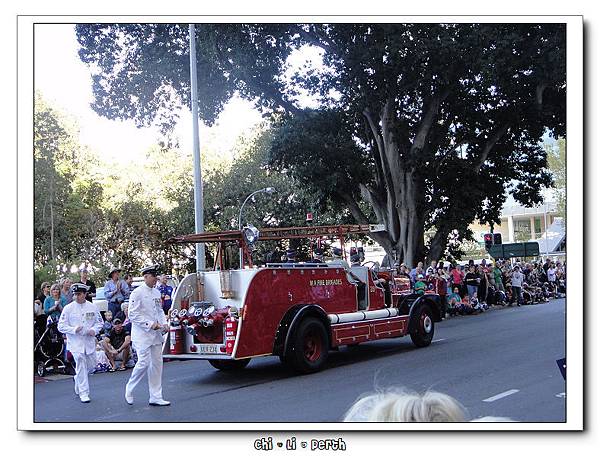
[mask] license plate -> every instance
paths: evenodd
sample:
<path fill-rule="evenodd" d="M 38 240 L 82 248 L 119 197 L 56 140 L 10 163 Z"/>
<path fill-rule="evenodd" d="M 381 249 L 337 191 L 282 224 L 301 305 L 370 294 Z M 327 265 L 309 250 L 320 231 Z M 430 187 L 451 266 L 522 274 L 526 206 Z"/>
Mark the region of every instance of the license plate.
<path fill-rule="evenodd" d="M 197 349 L 199 353 L 208 353 L 212 354 L 219 353 L 219 349 L 220 345 L 218 344 L 200 344 L 202 345 L 197 345 Z"/>

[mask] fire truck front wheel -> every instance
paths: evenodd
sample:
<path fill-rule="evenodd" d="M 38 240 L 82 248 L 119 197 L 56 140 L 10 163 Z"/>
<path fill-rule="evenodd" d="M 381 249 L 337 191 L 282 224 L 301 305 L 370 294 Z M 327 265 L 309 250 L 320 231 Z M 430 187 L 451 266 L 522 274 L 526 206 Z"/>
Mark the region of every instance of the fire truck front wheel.
<path fill-rule="evenodd" d="M 420 347 L 425 347 L 429 345 L 433 339 L 435 326 L 433 319 L 431 308 L 424 304 L 420 306 L 414 314 L 413 324 L 410 333 L 411 339 L 415 346 Z"/>
<path fill-rule="evenodd" d="M 326 362 L 329 350 L 328 339 L 328 335 L 325 327 L 320 320 L 312 317 L 309 317 L 304 319 L 293 333 L 290 349 L 286 357 L 285 362 L 290 364 L 294 369 L 302 373 L 309 373 L 318 371 Z"/>
<path fill-rule="evenodd" d="M 213 360 L 208 360 L 211 365 L 215 368 L 219 370 L 226 371 L 233 371 L 240 370 L 246 367 L 250 361 L 250 359 L 232 360 L 221 360 L 215 359 Z"/>

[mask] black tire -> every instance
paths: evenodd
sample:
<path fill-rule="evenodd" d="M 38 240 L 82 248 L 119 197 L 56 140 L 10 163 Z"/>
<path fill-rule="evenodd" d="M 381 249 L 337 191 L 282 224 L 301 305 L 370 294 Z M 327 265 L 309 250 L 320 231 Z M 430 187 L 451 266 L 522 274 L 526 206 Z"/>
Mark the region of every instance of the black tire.
<path fill-rule="evenodd" d="M 243 369 L 248 365 L 251 359 L 247 359 L 235 360 L 219 360 L 217 359 L 209 360 L 209 363 L 215 368 L 222 371 L 235 371 Z"/>
<path fill-rule="evenodd" d="M 285 361 L 295 370 L 301 373 L 312 373 L 321 369 L 324 365 L 327 359 L 329 351 L 328 334 L 323 322 L 313 317 L 309 317 L 304 319 L 292 333 Z"/>
<path fill-rule="evenodd" d="M 435 330 L 435 324 L 433 320 L 432 311 L 428 305 L 423 304 L 417 308 L 416 312 L 414 312 L 414 316 L 411 328 L 410 335 L 412 341 L 416 347 L 424 347 L 429 346 L 433 338 Z"/>
<path fill-rule="evenodd" d="M 42 377 L 46 375 L 45 365 L 43 361 L 38 361 L 36 364 L 36 372 L 39 377 Z"/>

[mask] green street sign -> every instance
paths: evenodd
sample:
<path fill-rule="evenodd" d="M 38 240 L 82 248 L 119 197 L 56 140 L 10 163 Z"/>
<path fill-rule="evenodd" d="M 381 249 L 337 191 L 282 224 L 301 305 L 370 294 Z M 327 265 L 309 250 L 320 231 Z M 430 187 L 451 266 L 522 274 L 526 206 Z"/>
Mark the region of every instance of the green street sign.
<path fill-rule="evenodd" d="M 505 259 L 519 257 L 539 256 L 539 242 L 525 242 L 523 243 L 511 243 L 491 246 L 488 252 L 494 259 L 500 258 Z"/>

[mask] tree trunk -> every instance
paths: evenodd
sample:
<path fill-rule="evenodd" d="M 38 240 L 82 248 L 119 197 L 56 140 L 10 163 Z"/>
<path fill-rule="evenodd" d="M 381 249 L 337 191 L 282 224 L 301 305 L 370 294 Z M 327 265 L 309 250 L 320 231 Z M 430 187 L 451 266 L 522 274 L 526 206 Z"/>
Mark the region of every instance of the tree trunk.
<path fill-rule="evenodd" d="M 418 170 L 422 158 L 428 155 L 427 151 L 430 147 L 427 143 L 431 128 L 435 122 L 441 103 L 449 94 L 448 89 L 443 89 L 423 102 L 423 113 L 414 140 L 398 134 L 399 121 L 396 112 L 397 106 L 396 95 L 388 97 L 377 115 L 368 107 L 362 110 L 374 141 L 372 156 L 378 170 L 377 188 L 361 185 L 361 194 L 372 206 L 378 218 L 386 227 L 392 248 L 396 248 L 396 257 L 411 268 L 424 258 L 425 190 L 425 183 Z"/>
<path fill-rule="evenodd" d="M 428 257 L 428 263 L 432 260 L 440 261 L 443 257 L 444 252 L 446 247 L 449 232 L 446 232 L 443 228 L 438 230 L 434 236 L 431 241 L 430 246 Z"/>

